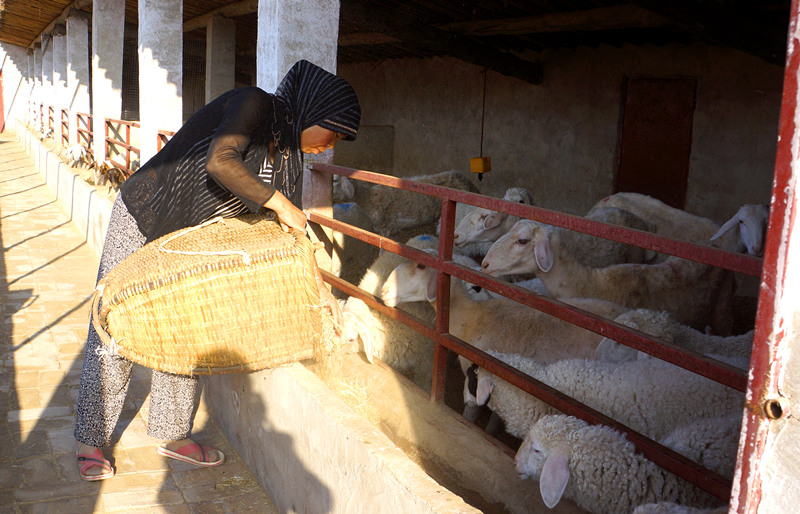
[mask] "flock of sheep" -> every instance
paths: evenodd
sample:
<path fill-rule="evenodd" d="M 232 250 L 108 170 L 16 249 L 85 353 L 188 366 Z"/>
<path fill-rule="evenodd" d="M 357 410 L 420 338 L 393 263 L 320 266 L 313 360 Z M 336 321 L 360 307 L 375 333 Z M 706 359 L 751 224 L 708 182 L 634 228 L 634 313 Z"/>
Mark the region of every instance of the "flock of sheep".
<path fill-rule="evenodd" d="M 733 335 L 734 272 L 464 204 L 457 204 L 453 260 L 588 312 L 747 370 L 754 332 Z M 461 280 L 451 278 L 450 333 L 569 396 L 726 477 L 733 475 L 744 397 L 743 393 Z M 593 426 L 567 415 L 460 357 L 464 378 L 464 415 L 473 420 L 483 404 L 504 422 L 506 432 L 523 440 L 515 459 L 519 477 L 537 479 L 544 503 L 551 508 L 566 497 L 590 512 L 704 512 L 725 509 L 719 500 L 643 458 L 623 434 L 604 426 Z M 598 201 L 585 218 L 758 256 L 762 253 L 768 213 L 765 206 L 744 205 L 725 225 L 666 205 L 656 199 L 636 193 L 619 193 Z M 423 251 L 438 252 L 439 199 L 341 178 L 334 183 L 335 217 L 347 223 L 397 239 Z M 386 251 L 377 256 L 374 247 L 339 236 L 344 277 L 368 292 L 426 322 L 435 321 L 437 271 Z M 426 389 L 431 385 L 433 342 L 353 297 L 341 298 L 347 341 L 370 360 L 381 359 Z M 410 179 L 474 192 L 476 189 L 461 172 L 447 172 Z M 531 195 L 524 188 L 510 188 L 503 199 L 532 205 Z"/>

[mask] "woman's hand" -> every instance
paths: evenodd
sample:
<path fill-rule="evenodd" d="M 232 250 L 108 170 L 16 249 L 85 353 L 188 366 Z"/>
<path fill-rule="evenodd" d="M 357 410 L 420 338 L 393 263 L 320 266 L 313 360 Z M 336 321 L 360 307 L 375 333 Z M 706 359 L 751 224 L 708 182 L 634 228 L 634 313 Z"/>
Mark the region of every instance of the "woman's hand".
<path fill-rule="evenodd" d="M 274 211 L 277 215 L 282 229 L 286 232 L 293 228 L 306 234 L 306 229 L 307 217 L 304 211 L 300 210 L 281 193 L 279 191 L 275 191 L 271 198 L 263 206 Z"/>

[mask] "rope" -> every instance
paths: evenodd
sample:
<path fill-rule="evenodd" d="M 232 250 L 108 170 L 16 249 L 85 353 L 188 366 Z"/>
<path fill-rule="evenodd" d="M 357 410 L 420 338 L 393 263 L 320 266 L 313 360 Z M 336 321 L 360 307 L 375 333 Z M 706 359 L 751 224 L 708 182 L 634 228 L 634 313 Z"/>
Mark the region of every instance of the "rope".
<path fill-rule="evenodd" d="M 188 251 L 172 250 L 165 248 L 166 244 L 188 233 L 218 222 L 224 223 L 224 217 L 218 216 L 196 226 L 190 227 L 182 231 L 177 233 L 161 242 L 158 250 L 167 253 L 186 255 L 221 256 L 222 255 L 241 255 L 245 264 L 250 266 L 251 260 L 249 254 L 242 250 L 224 250 L 212 252 L 210 251 Z"/>

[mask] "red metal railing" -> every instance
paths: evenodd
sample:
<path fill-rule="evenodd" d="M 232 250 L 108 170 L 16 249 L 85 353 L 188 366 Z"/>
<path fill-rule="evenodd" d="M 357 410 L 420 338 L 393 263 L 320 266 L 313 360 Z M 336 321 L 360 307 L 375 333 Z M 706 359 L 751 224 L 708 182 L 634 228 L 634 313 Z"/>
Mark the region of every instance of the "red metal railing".
<path fill-rule="evenodd" d="M 55 110 L 53 106 L 48 106 L 48 123 L 47 128 L 50 129 L 54 130 L 55 126 Z"/>
<path fill-rule="evenodd" d="M 372 307 L 418 331 L 435 342 L 434 365 L 431 393 L 432 400 L 440 401 L 443 397 L 446 360 L 446 350 L 451 350 L 566 413 L 593 423 L 603 423 L 625 433 L 644 455 L 662 467 L 682 477 L 719 498 L 728 501 L 732 482 L 548 386 L 449 334 L 449 276 L 457 277 L 507 296 L 519 302 L 650 354 L 735 389 L 745 391 L 748 376 L 738 369 L 698 353 L 682 349 L 667 342 L 549 298 L 544 297 L 452 262 L 452 245 L 456 202 L 466 203 L 669 254 L 755 276 L 761 274 L 761 261 L 753 257 L 659 236 L 646 232 L 609 225 L 546 209 L 512 203 L 471 193 L 400 179 L 394 177 L 325 164 L 315 163 L 311 168 L 316 172 L 336 174 L 377 184 L 414 191 L 442 198 L 442 217 L 438 258 L 378 235 L 312 212 L 308 215 L 311 221 L 439 270 L 436 327 L 432 327 L 401 311 L 386 306 L 372 295 L 329 273 L 322 272 L 326 281 L 347 294 L 359 298 Z"/>
<path fill-rule="evenodd" d="M 108 160 L 124 171 L 126 177 L 131 175 L 131 154 L 139 154 L 139 148 L 131 145 L 131 128 L 139 128 L 139 123 L 121 120 L 105 118 L 105 153 L 108 158 Z M 111 151 L 120 148 L 125 152 L 118 152 L 119 156 L 124 154 L 125 158 L 124 165 L 111 158 Z M 116 129 L 113 125 L 118 125 L 124 128 L 124 140 L 110 136 L 110 132 L 115 132 L 118 138 L 120 130 Z"/>
<path fill-rule="evenodd" d="M 93 119 L 92 114 L 76 112 L 76 123 L 77 143 L 85 142 L 86 146 L 91 147 L 93 140 Z"/>
<path fill-rule="evenodd" d="M 69 144 L 69 109 L 61 109 L 61 117 L 60 121 L 61 133 L 61 146 L 66 148 Z"/>
<path fill-rule="evenodd" d="M 160 151 L 163 147 L 170 139 L 176 132 L 164 130 L 158 130 L 157 135 L 157 151 Z"/>

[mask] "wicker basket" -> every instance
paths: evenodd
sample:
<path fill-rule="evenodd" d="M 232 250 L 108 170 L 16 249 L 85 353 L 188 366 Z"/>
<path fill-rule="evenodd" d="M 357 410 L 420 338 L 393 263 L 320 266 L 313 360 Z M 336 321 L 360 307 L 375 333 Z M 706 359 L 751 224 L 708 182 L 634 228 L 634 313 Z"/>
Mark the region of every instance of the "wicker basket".
<path fill-rule="evenodd" d="M 256 370 L 310 358 L 320 358 L 333 350 L 333 323 L 326 309 L 320 308 L 320 296 L 314 273 L 313 245 L 301 232 L 284 233 L 274 218 L 263 215 L 248 215 L 238 218 L 213 220 L 205 224 L 169 234 L 142 247 L 120 263 L 99 283 L 92 302 L 93 325 L 111 352 L 156 370 L 179 374 L 209 374 Z"/>

